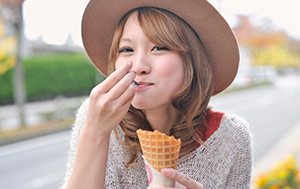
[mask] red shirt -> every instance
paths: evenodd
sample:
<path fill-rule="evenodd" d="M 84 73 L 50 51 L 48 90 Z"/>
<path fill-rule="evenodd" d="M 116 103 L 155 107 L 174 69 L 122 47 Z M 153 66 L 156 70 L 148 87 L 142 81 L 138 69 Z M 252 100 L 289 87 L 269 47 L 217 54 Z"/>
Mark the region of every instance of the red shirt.
<path fill-rule="evenodd" d="M 218 129 L 222 118 L 224 114 L 225 113 L 217 111 L 211 110 L 209 110 L 206 115 L 206 123 L 207 123 L 206 127 L 200 127 L 200 132 L 202 135 L 205 142 L 217 129 Z"/>

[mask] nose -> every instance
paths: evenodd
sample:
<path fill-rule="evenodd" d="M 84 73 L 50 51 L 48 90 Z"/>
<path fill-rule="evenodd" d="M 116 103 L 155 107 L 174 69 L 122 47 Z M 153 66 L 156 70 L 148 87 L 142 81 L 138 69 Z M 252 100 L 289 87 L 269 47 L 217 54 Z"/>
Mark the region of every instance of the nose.
<path fill-rule="evenodd" d="M 138 55 L 134 58 L 131 70 L 133 72 L 137 75 L 149 74 L 151 71 L 150 61 L 148 57 L 147 56 L 143 54 L 140 54 Z"/>

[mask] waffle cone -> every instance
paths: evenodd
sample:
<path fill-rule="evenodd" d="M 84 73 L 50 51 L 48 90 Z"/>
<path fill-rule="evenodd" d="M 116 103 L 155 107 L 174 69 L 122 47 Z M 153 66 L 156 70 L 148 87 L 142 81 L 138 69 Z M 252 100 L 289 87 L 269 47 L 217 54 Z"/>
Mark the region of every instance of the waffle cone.
<path fill-rule="evenodd" d="M 161 169 L 166 168 L 171 168 L 176 169 L 180 149 L 181 141 L 180 139 L 175 139 L 174 136 L 170 136 L 170 137 L 156 130 L 152 132 L 150 131 L 145 131 L 140 129 L 136 131 L 139 139 L 143 154 L 144 157 L 150 165 L 158 171 L 161 172 Z"/>

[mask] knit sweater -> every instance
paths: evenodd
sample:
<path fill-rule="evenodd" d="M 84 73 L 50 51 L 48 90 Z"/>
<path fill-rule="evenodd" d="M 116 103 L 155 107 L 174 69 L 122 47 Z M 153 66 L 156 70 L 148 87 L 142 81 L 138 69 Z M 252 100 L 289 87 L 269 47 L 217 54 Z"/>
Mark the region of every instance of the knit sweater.
<path fill-rule="evenodd" d="M 183 173 L 189 177 L 201 183 L 205 189 L 220 189 L 224 188 L 229 189 L 246 189 L 250 188 L 250 184 L 252 157 L 252 153 L 251 138 L 247 123 L 239 117 L 234 115 L 229 115 L 226 121 L 222 123 L 219 127 L 201 146 L 189 153 L 179 158 L 178 163 L 177 170 Z M 129 150 L 124 147 L 118 142 L 114 132 L 111 132 L 105 182 L 105 188 L 122 189 L 130 188 L 137 189 L 148 188 L 148 182 L 147 175 L 142 156 L 142 153 L 139 152 L 135 162 L 141 164 L 137 166 L 126 168 L 125 165 L 129 159 Z M 87 99 L 82 105 L 78 111 L 72 133 L 70 145 L 71 145 L 67 167 L 67 171 L 62 188 L 65 188 L 71 173 L 75 159 L 80 133 L 84 125 L 89 101 Z M 124 132 L 118 125 L 117 131 L 121 140 L 124 141 Z"/>

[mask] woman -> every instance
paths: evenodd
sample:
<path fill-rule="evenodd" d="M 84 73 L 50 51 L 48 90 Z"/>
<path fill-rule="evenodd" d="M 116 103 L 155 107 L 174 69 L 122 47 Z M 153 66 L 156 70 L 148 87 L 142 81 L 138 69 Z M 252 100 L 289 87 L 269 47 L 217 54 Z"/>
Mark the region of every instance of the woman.
<path fill-rule="evenodd" d="M 82 24 L 84 46 L 93 63 L 104 75 L 108 75 L 107 79 L 97 86 L 91 91 L 90 98 L 85 101 L 78 112 L 73 130 L 67 176 L 63 187 L 71 188 L 148 188 L 147 177 L 136 132 L 140 128 L 146 130 L 156 130 L 181 139 L 182 143 L 177 170 L 169 169 L 162 170 L 162 174 L 177 181 L 176 188 L 249 188 L 251 169 L 251 140 L 247 124 L 244 120 L 236 116 L 213 111 L 208 106 L 210 97 L 219 93 L 229 86 L 236 74 L 239 60 L 237 43 L 233 34 L 227 23 L 209 3 L 204 0 L 192 0 L 180 1 L 168 0 L 132 1 L 91 0 L 85 12 Z"/>

